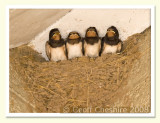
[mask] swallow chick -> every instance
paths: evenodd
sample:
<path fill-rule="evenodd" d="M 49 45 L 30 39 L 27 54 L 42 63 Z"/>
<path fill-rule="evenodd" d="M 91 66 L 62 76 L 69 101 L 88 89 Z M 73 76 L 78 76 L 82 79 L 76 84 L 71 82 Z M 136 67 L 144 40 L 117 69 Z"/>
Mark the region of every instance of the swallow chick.
<path fill-rule="evenodd" d="M 74 31 L 72 32 L 70 32 L 68 36 L 66 41 L 66 45 L 68 57 L 68 59 L 71 59 L 81 57 L 83 56 L 82 49 L 82 41 L 81 37 L 78 32 Z"/>
<path fill-rule="evenodd" d="M 99 53 L 101 49 L 101 40 L 99 36 L 96 28 L 94 27 L 89 27 L 86 31 L 85 37 L 84 40 L 84 52 L 85 56 L 86 56 L 90 57 L 95 58 L 99 56 Z"/>
<path fill-rule="evenodd" d="M 55 62 L 63 60 L 67 60 L 66 53 L 65 41 L 61 38 L 61 35 L 58 29 L 56 28 L 55 28 L 51 30 L 49 34 L 49 41 L 46 42 L 45 46 L 46 54 L 50 62 L 51 61 L 55 61 Z"/>
<path fill-rule="evenodd" d="M 102 49 L 101 53 L 104 54 L 111 53 L 115 53 L 119 54 L 121 52 L 123 43 L 122 42 L 119 38 L 119 33 L 116 27 L 112 26 L 108 28 L 106 33 L 104 37 L 102 39 Z"/>

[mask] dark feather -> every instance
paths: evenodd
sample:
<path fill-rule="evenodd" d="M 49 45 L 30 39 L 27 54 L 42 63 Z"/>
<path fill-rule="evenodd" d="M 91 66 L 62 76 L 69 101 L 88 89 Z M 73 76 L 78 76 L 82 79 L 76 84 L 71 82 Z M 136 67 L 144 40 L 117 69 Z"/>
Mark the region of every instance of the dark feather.
<path fill-rule="evenodd" d="M 61 38 L 60 40 L 52 40 L 54 39 L 50 40 L 49 41 L 49 45 L 53 48 L 60 47 L 64 45 L 65 45 L 65 41 Z"/>
<path fill-rule="evenodd" d="M 82 38 L 82 51 L 83 55 L 85 55 L 84 44 L 84 39 L 86 38 Z"/>
<path fill-rule="evenodd" d="M 111 45 L 117 45 L 121 40 L 119 38 L 119 33 L 116 27 L 114 26 L 112 26 L 108 28 L 107 31 L 110 29 L 111 29 L 115 32 L 115 36 L 113 37 L 108 37 L 107 33 L 103 38 L 103 43 L 105 43 Z"/>
<path fill-rule="evenodd" d="M 101 55 L 103 50 L 104 42 L 104 36 L 101 41 L 101 49 L 99 55 L 100 57 Z"/>
<path fill-rule="evenodd" d="M 60 36 L 60 40 L 53 40 L 52 37 L 54 33 L 59 32 L 60 33 L 58 29 L 59 28 L 55 28 L 51 30 L 49 34 L 49 45 L 53 48 L 60 47 L 64 45 L 65 45 L 65 43 L 63 39 L 61 38 L 61 34 Z"/>
<path fill-rule="evenodd" d="M 79 44 L 77 43 L 82 42 L 81 38 L 77 38 L 79 39 L 67 39 L 66 42 L 73 45 L 75 44 Z"/>

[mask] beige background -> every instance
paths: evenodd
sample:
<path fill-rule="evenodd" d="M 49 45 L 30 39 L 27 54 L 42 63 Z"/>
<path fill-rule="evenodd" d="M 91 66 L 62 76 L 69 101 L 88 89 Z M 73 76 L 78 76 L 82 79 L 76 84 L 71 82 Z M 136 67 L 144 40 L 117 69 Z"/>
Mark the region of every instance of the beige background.
<path fill-rule="evenodd" d="M 159 89 L 160 85 L 159 80 L 160 82 L 160 76 L 158 76 L 158 73 L 160 73 L 160 67 L 159 63 L 160 61 L 160 57 L 158 53 L 160 50 L 158 47 L 160 46 L 160 42 L 157 41 L 160 40 L 160 36 L 157 33 L 156 42 L 156 69 L 157 76 L 156 81 L 156 108 L 156 118 L 138 118 L 134 119 L 126 118 L 96 118 L 98 119 L 92 118 L 71 118 L 73 119 L 65 118 L 27 118 L 17 118 L 15 119 L 11 118 L 7 118 L 5 117 L 6 109 L 6 73 L 6 68 L 7 64 L 6 59 L 7 55 L 6 48 L 6 17 L 5 13 L 6 5 L 15 5 L 19 4 L 38 5 L 43 5 L 48 4 L 52 5 L 57 4 L 96 4 L 94 5 L 101 4 L 105 5 L 103 4 L 110 5 L 108 4 L 117 5 L 132 5 L 156 5 L 156 32 L 158 32 L 160 32 L 160 17 L 158 16 L 160 11 L 160 4 L 159 0 L 129 0 L 131 1 L 126 0 L 122 0 L 102 1 L 104 0 L 92 1 L 92 2 L 84 0 L 77 1 L 69 0 L 70 2 L 63 0 L 64 1 L 59 0 L 57 1 L 43 0 L 39 0 L 37 3 L 37 0 L 28 0 L 20 3 L 20 0 L 1 0 L 0 3 L 0 20 L 1 18 L 0 25 L 0 52 L 0 58 L 1 62 L 0 67 L 0 76 L 1 74 L 0 80 L 1 78 L 0 85 L 0 100 L 1 98 L 0 107 L 0 118 L 1 122 L 9 123 L 10 122 L 15 123 L 13 122 L 19 123 L 24 122 L 36 122 L 40 123 L 45 122 L 84 122 L 84 121 L 89 122 L 116 122 L 121 122 L 125 123 L 132 122 L 143 122 L 147 123 L 151 122 L 156 123 L 160 121 L 160 102 L 159 95 L 160 91 Z"/>

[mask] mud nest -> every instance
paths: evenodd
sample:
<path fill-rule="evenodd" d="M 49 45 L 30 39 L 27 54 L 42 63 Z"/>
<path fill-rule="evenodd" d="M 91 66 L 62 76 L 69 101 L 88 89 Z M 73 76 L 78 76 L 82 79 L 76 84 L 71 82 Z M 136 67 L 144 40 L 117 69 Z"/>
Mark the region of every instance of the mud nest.
<path fill-rule="evenodd" d="M 42 58 L 41 55 L 26 45 L 16 48 L 10 49 L 10 89 L 20 95 L 19 97 L 24 98 L 24 101 L 27 101 L 28 105 L 32 105 L 33 110 L 27 112 L 50 112 L 55 113 L 62 112 L 66 113 L 67 112 L 71 113 L 84 112 L 97 112 L 94 110 L 90 111 L 85 109 L 89 108 L 98 107 L 100 108 L 117 106 L 125 106 L 129 108 L 135 103 L 142 106 L 145 102 L 150 107 L 150 27 L 143 32 L 132 36 L 127 39 L 124 43 L 123 51 L 120 55 L 114 54 L 110 54 L 104 55 L 95 59 L 90 59 L 86 57 L 82 57 L 78 59 L 63 61 L 57 63 L 55 62 L 49 62 Z M 144 93 L 142 99 L 139 99 L 138 104 L 135 97 L 126 97 L 127 92 L 131 93 L 133 92 L 129 91 L 134 89 L 134 81 L 142 81 L 140 77 L 142 73 L 142 71 L 146 70 L 142 67 L 140 67 L 144 65 L 148 71 L 145 71 L 146 75 L 142 79 L 148 82 L 145 89 L 147 90 L 146 97 Z M 14 101 L 10 98 L 10 112 L 17 112 L 12 108 L 15 106 Z M 126 101 L 122 100 L 125 94 Z M 104 114 L 103 110 L 98 110 L 98 113 L 103 112 Z M 126 112 L 131 112 L 131 110 L 127 110 Z M 77 109 L 73 111 L 73 107 Z M 135 77 L 138 76 L 139 78 Z"/>

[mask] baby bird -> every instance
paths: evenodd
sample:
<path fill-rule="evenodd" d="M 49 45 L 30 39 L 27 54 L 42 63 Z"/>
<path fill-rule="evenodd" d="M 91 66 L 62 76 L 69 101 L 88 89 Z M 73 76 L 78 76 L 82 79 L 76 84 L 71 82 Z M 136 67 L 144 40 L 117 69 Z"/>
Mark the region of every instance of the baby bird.
<path fill-rule="evenodd" d="M 108 28 L 106 34 L 102 39 L 102 52 L 101 50 L 102 54 L 112 53 L 116 53 L 119 54 L 121 52 L 123 43 L 122 42 L 119 38 L 119 33 L 116 27 L 112 26 Z"/>
<path fill-rule="evenodd" d="M 86 57 L 87 56 L 90 57 L 95 58 L 99 56 L 99 54 L 101 47 L 101 40 L 98 35 L 97 29 L 94 27 L 89 27 L 86 31 L 85 37 L 84 40 L 84 51 L 85 49 L 84 53 Z"/>
<path fill-rule="evenodd" d="M 68 36 L 66 41 L 66 45 L 68 57 L 68 59 L 71 59 L 81 57 L 83 56 L 82 49 L 82 41 L 81 37 L 78 32 L 74 31 L 72 32 L 70 32 Z"/>
<path fill-rule="evenodd" d="M 46 54 L 49 60 L 51 61 L 55 61 L 55 62 L 63 60 L 67 60 L 66 53 L 65 41 L 61 38 L 61 35 L 58 29 L 56 28 L 55 28 L 51 30 L 49 34 L 49 41 L 46 42 L 45 46 Z"/>

